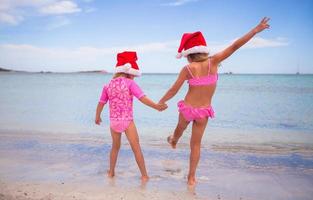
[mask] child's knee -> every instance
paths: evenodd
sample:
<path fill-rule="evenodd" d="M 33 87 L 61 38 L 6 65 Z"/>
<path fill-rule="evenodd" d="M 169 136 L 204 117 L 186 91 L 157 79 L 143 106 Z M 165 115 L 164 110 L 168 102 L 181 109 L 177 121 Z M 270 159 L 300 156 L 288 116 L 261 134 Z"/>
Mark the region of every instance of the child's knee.
<path fill-rule="evenodd" d="M 177 127 L 181 130 L 185 130 L 187 128 L 188 124 L 183 123 L 179 123 Z"/>
<path fill-rule="evenodd" d="M 114 150 L 118 151 L 120 149 L 121 143 L 119 142 L 113 142 L 112 145 L 112 150 Z"/>
<path fill-rule="evenodd" d="M 200 149 L 201 147 L 201 142 L 190 142 L 190 146 L 191 150 Z"/>

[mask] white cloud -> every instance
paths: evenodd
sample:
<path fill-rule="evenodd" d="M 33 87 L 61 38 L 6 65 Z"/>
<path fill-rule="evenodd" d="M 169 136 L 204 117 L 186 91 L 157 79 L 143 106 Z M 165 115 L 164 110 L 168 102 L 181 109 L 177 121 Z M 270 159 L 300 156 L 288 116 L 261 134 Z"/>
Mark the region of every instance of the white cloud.
<path fill-rule="evenodd" d="M 246 44 L 241 48 L 246 49 L 266 48 L 288 46 L 289 44 L 286 38 L 278 37 L 273 39 L 269 39 L 258 37 L 254 37 Z M 238 38 L 226 43 L 208 42 L 207 43 L 208 46 L 212 53 L 215 53 L 222 50 L 226 48 L 238 39 Z"/>
<path fill-rule="evenodd" d="M 95 0 L 81 0 L 86 3 L 90 3 L 94 1 Z"/>
<path fill-rule="evenodd" d="M 197 2 L 199 0 L 175 0 L 177 1 L 168 2 L 170 3 L 166 3 L 160 4 L 163 6 L 181 6 L 185 4 L 193 2 Z"/>
<path fill-rule="evenodd" d="M 23 17 L 19 15 L 14 15 L 9 13 L 1 12 L 0 13 L 0 23 L 2 23 L 12 25 L 16 25 L 20 23 L 23 19 Z"/>
<path fill-rule="evenodd" d="M 52 54 L 58 55 L 58 54 L 62 57 L 68 55 L 74 56 L 77 55 L 92 55 L 115 54 L 118 52 L 128 50 L 134 50 L 141 53 L 154 52 L 166 52 L 173 51 L 176 47 L 178 41 L 169 41 L 167 42 L 155 42 L 143 44 L 126 46 L 108 47 L 104 48 L 100 48 L 89 46 L 84 46 L 72 49 L 64 48 L 55 48 L 39 47 L 31 45 L 25 44 L 6 44 L 0 45 L 1 51 L 9 50 L 20 51 L 26 51 L 28 52 L 35 51 Z"/>
<path fill-rule="evenodd" d="M 88 7 L 90 8 L 86 8 L 85 11 L 84 9 L 85 13 L 91 13 L 96 11 L 97 9 L 92 7 Z"/>
<path fill-rule="evenodd" d="M 7 11 L 15 8 L 24 7 L 39 7 L 39 6 L 47 4 L 52 2 L 52 0 L 1 0 L 0 3 L 0 10 L 3 11 Z"/>
<path fill-rule="evenodd" d="M 23 21 L 27 16 L 35 15 L 39 13 L 47 15 L 60 15 L 76 13 L 81 11 L 78 5 L 71 0 L 0 0 L 0 23 L 10 25 L 17 25 Z"/>
<path fill-rule="evenodd" d="M 51 30 L 59 28 L 67 25 L 71 23 L 71 22 L 68 18 L 64 17 L 60 17 L 62 16 L 54 18 L 53 22 L 47 25 L 46 28 L 47 30 Z"/>
<path fill-rule="evenodd" d="M 287 46 L 289 45 L 288 41 L 284 38 L 279 37 L 274 39 L 267 39 L 259 37 L 254 37 L 243 47 L 246 48 L 259 48 L 276 47 Z"/>
<path fill-rule="evenodd" d="M 71 1 L 58 1 L 45 6 L 41 8 L 40 9 L 39 11 L 44 14 L 58 14 L 56 15 L 63 14 L 67 14 L 74 13 L 82 11 L 81 10 L 76 3 L 75 3 Z"/>
<path fill-rule="evenodd" d="M 116 53 L 127 50 L 133 50 L 138 52 L 138 54 L 151 53 L 159 53 L 170 52 L 172 53 L 176 51 L 176 46 L 178 41 L 163 42 L 165 43 L 158 42 L 143 44 L 132 46 L 121 46 L 115 47 L 99 48 L 88 46 L 84 46 L 72 49 L 66 48 L 54 48 L 40 47 L 24 44 L 10 44 L 0 45 L 0 66 L 23 70 L 42 71 L 40 70 L 49 71 L 66 71 L 89 70 L 95 69 L 100 66 L 114 66 L 115 62 Z M 111 67 L 110 68 L 106 70 L 111 70 Z"/>
<path fill-rule="evenodd" d="M 24 44 L 10 44 L 0 45 L 0 67 L 10 67 L 21 70 L 46 71 L 69 71 L 102 69 L 111 70 L 111 67 L 115 65 L 115 61 L 116 53 L 127 50 L 131 50 L 136 51 L 142 57 L 151 58 L 155 55 L 162 56 L 170 62 L 177 62 L 174 58 L 180 41 L 169 41 L 165 42 L 154 42 L 143 44 L 126 46 L 106 47 L 102 48 L 89 46 L 83 46 L 76 48 L 57 48 L 41 47 Z M 282 38 L 268 39 L 258 37 L 253 39 L 242 48 L 250 49 L 257 48 L 269 48 L 280 47 L 288 45 L 287 39 Z M 232 43 L 224 44 L 213 42 L 208 42 L 208 46 L 212 53 L 222 50 Z M 149 63 L 150 68 L 156 62 L 161 62 L 156 57 L 157 60 L 151 61 L 144 60 L 144 62 Z"/>

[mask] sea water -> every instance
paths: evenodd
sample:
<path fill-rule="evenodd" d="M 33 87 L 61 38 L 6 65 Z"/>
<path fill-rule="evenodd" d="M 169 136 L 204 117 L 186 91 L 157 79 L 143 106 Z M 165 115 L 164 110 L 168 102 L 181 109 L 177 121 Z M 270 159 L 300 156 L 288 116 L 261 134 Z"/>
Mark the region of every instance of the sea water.
<path fill-rule="evenodd" d="M 34 130 L 47 130 L 55 132 L 72 132 L 101 133 L 102 129 L 95 129 L 94 119 L 95 115 L 95 109 L 101 93 L 103 85 L 109 82 L 112 77 L 110 74 L 88 73 L 57 74 L 19 73 L 0 73 L 0 128 L 5 129 L 16 128 Z M 215 128 L 244 129 L 253 130 L 258 129 L 277 130 L 281 131 L 290 130 L 313 133 L 313 75 L 220 75 L 215 96 L 213 98 L 212 105 L 217 116 L 209 122 L 209 127 Z M 168 102 L 169 108 L 163 112 L 156 111 L 135 100 L 134 107 L 134 115 L 136 124 L 139 128 L 152 128 L 159 127 L 173 129 L 177 122 L 178 113 L 176 104 L 179 100 L 184 98 L 188 87 L 186 82 L 176 96 Z M 135 79 L 148 97 L 157 102 L 177 79 L 177 74 L 154 75 L 146 74 L 141 77 Z M 105 106 L 102 118 L 104 127 L 108 125 L 108 110 Z"/>
<path fill-rule="evenodd" d="M 198 185 L 196 193 L 206 197 L 228 194 L 236 199 L 244 198 L 257 199 L 261 196 L 268 199 L 308 199 L 312 196 L 313 176 L 313 75 L 220 75 L 215 95 L 212 102 L 216 115 L 214 119 L 210 119 L 203 138 L 200 163 L 197 171 Z M 108 74 L 90 73 L 55 74 L 51 73 L 6 73 L 0 73 L 0 178 L 18 181 L 70 181 L 85 179 L 94 184 L 95 180 L 102 181 L 108 166 L 108 156 L 111 146 L 107 105 L 103 110 L 101 127 L 94 124 L 95 110 L 104 84 L 108 83 L 113 76 Z M 188 171 L 189 155 L 189 140 L 191 133 L 191 127 L 188 128 L 178 144 L 176 150 L 172 150 L 166 142 L 166 137 L 173 132 L 177 122 L 177 102 L 184 97 L 189 85 L 185 83 L 176 96 L 168 102 L 168 109 L 162 112 L 156 111 L 142 104 L 137 100 L 134 101 L 134 116 L 147 166 L 151 178 L 150 187 L 168 189 L 180 192 L 184 187 Z M 176 80 L 177 74 L 145 74 L 135 80 L 149 98 L 157 102 Z M 134 160 L 132 151 L 124 138 L 117 167 L 117 185 L 130 185 L 138 183 L 139 171 Z M 25 163 L 19 165 L 13 163 Z"/>

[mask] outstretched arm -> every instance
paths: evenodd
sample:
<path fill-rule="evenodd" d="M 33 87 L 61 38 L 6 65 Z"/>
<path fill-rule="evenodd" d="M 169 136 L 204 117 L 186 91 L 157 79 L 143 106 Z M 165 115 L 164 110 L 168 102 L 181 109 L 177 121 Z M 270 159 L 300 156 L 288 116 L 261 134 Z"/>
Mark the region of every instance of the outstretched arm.
<path fill-rule="evenodd" d="M 144 104 L 159 111 L 162 111 L 166 109 L 167 107 L 167 105 L 165 104 L 157 104 L 150 99 L 146 96 L 138 85 L 133 81 L 132 82 L 129 88 L 132 94 L 140 101 Z"/>
<path fill-rule="evenodd" d="M 144 104 L 159 111 L 162 111 L 166 109 L 167 107 L 167 105 L 165 104 L 157 104 L 155 103 L 150 99 L 146 96 L 144 96 L 139 99 L 143 104 Z"/>
<path fill-rule="evenodd" d="M 268 23 L 268 22 L 270 19 L 271 18 L 264 17 L 258 25 L 249 32 L 242 37 L 237 40 L 231 45 L 222 51 L 216 54 L 212 57 L 216 63 L 220 63 L 231 55 L 238 49 L 245 44 L 258 33 L 270 27 Z"/>
<path fill-rule="evenodd" d="M 163 104 L 174 96 L 176 95 L 176 94 L 179 90 L 184 82 L 187 78 L 187 73 L 185 68 L 183 68 L 180 73 L 177 79 L 170 89 L 169 89 L 166 93 L 159 101 L 160 104 Z"/>

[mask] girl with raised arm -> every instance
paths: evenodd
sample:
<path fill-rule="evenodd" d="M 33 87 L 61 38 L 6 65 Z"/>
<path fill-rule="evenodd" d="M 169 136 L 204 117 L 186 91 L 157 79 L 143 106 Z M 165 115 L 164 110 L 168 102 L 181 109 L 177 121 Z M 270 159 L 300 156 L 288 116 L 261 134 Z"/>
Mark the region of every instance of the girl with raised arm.
<path fill-rule="evenodd" d="M 187 184 L 194 185 L 196 182 L 195 175 L 200 156 L 200 152 L 201 140 L 203 135 L 209 118 L 214 118 L 214 111 L 211 105 L 212 98 L 215 92 L 218 79 L 218 67 L 220 63 L 234 53 L 238 49 L 245 44 L 258 33 L 270 27 L 268 23 L 269 18 L 264 17 L 258 25 L 221 52 L 214 54 L 216 55 L 209 56 L 209 52 L 204 38 L 201 32 L 187 33 L 183 34 L 178 52 L 177 58 L 186 57 L 189 64 L 182 68 L 176 81 L 161 99 L 160 98 L 159 104 L 164 104 L 178 92 L 184 82 L 187 81 L 189 85 L 188 91 L 184 99 L 178 102 L 178 110 L 179 112 L 178 123 L 172 136 L 171 134 L 167 139 L 172 148 L 176 148 L 176 145 L 189 123 L 192 122 L 192 133 L 190 141 L 190 158 L 188 178 Z"/>

